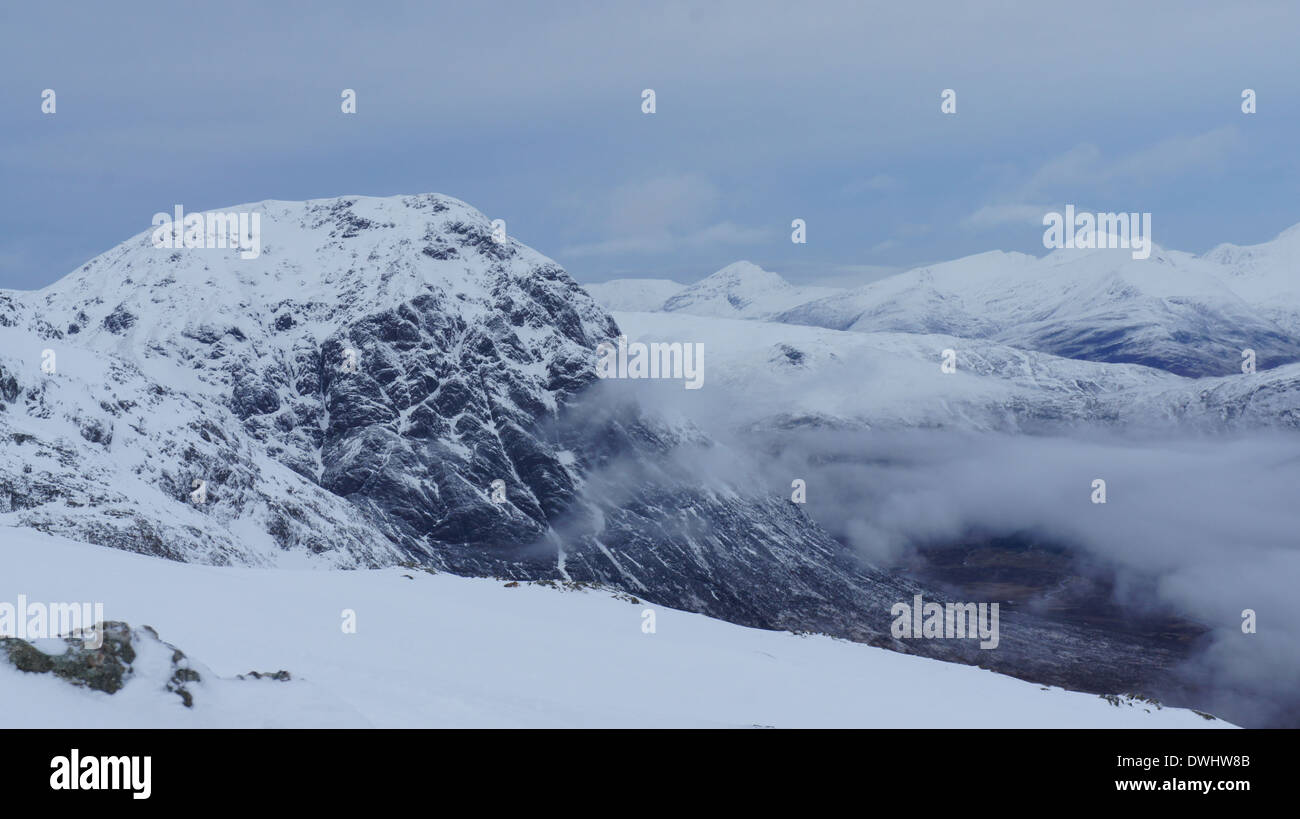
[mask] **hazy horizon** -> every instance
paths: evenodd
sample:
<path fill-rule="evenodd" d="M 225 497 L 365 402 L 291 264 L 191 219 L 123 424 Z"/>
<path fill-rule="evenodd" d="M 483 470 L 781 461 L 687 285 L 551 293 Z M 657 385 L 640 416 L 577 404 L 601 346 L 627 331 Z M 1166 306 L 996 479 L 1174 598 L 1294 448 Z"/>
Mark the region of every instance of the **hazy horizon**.
<path fill-rule="evenodd" d="M 260 200 L 441 192 L 507 221 L 511 235 L 561 263 L 581 283 L 640 277 L 693 281 L 744 258 L 797 283 L 861 283 L 892 272 L 993 249 L 1042 254 L 1040 214 L 1069 202 L 1088 210 L 1151 212 L 1157 244 L 1199 254 L 1222 242 L 1257 245 L 1300 221 L 1291 199 L 1300 177 L 1291 141 L 1300 113 L 1285 101 L 1300 93 L 1290 42 L 1300 9 L 1287 3 L 1100 3 L 1087 14 L 1015 5 L 946 10 L 830 4 L 795 11 L 777 4 L 667 4 L 651 12 L 623 5 L 544 10 L 513 2 L 444 9 L 400 5 L 381 18 L 334 3 L 270 8 L 237 2 L 199 26 L 177 26 L 176 20 L 55 2 L 2 9 L 0 172 L 6 193 L 0 215 L 0 288 L 39 289 L 149 226 L 150 216 L 178 204 L 201 211 Z M 807 244 L 789 241 L 794 218 L 807 220 Z M 356 114 L 341 113 L 342 89 L 356 90 Z M 956 91 L 956 114 L 940 112 L 943 90 Z M 1257 93 L 1257 113 L 1241 111 L 1243 88 Z M 642 90 L 656 90 L 656 112 L 642 113 Z M 43 90 L 57 93 L 56 113 L 42 113 Z"/>

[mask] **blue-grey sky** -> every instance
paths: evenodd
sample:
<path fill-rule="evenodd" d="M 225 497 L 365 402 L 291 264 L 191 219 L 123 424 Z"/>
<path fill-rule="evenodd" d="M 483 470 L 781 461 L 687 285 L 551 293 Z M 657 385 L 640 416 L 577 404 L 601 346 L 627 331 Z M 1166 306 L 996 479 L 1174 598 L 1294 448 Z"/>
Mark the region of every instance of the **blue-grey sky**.
<path fill-rule="evenodd" d="M 1156 243 L 1199 253 L 1221 242 L 1260 243 L 1299 221 L 1300 4 L 1290 2 L 1103 1 L 1079 4 L 927 2 L 465 3 L 312 2 L 118 3 L 44 1 L 0 6 L 0 288 L 40 288 L 149 225 L 157 211 L 208 209 L 264 199 L 440 192 L 464 199 L 587 282 L 632 275 L 694 281 L 732 261 L 748 258 L 797 282 L 857 283 L 891 270 L 997 248 L 1043 254 L 1041 213 L 1071 203 L 1086 211 L 1151 211 Z M 798 216 L 808 223 L 808 244 L 790 243 L 790 221 Z M 339 111 L 343 88 L 357 90 L 357 114 Z M 957 114 L 940 113 L 940 92 L 957 91 Z M 656 90 L 657 113 L 641 113 L 641 91 Z M 1257 114 L 1241 113 L 1244 88 L 1257 92 Z M 41 91 L 57 93 L 57 114 L 41 113 Z"/>

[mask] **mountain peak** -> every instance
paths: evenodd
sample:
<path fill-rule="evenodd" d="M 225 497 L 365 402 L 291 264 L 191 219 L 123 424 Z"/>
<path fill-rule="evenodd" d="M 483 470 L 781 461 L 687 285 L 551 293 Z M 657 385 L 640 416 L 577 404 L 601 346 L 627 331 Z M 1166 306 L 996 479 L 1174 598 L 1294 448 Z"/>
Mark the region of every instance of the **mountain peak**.
<path fill-rule="evenodd" d="M 745 315 L 754 311 L 765 296 L 791 289 L 791 285 L 777 274 L 765 270 L 751 262 L 742 260 L 732 263 L 667 299 L 662 308 L 667 311 L 681 311 L 722 316 Z"/>
<path fill-rule="evenodd" d="M 566 291 L 582 293 L 555 262 L 498 231 L 486 215 L 454 197 L 433 193 L 390 197 L 350 196 L 296 202 L 269 200 L 201 212 L 245 216 L 258 227 L 257 252 L 251 259 L 235 247 L 156 247 L 154 227 L 107 251 L 28 299 L 60 332 L 100 339 L 112 349 L 148 349 L 164 338 L 191 337 L 202 326 L 248 329 L 265 317 L 294 312 L 295 334 L 310 329 L 317 343 L 345 323 L 423 297 L 454 300 L 470 315 L 483 314 L 499 293 L 529 279 L 541 279 Z M 583 298 L 579 309 L 587 323 L 604 324 L 599 308 Z"/>
<path fill-rule="evenodd" d="M 712 283 L 730 285 L 742 285 L 748 287 L 760 287 L 766 289 L 777 287 L 790 287 L 789 283 L 778 274 L 764 269 L 757 265 L 746 260 L 740 260 L 727 265 L 699 282 L 696 286 Z"/>

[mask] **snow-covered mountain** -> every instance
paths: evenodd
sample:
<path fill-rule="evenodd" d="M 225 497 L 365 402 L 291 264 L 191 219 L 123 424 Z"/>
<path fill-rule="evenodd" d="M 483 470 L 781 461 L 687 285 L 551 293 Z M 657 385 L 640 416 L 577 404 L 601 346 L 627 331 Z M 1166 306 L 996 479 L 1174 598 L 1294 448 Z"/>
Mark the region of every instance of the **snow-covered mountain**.
<path fill-rule="evenodd" d="M 1225 375 L 1240 371 L 1243 350 L 1255 349 L 1260 369 L 1300 361 L 1300 327 L 1287 310 L 1265 310 L 1238 292 L 1237 284 L 1216 261 L 1156 248 L 1148 260 L 1133 260 L 1127 250 L 1058 250 L 1040 259 L 1021 254 L 989 253 L 909 271 L 840 295 L 800 305 L 777 315 L 776 320 L 845 330 L 938 333 L 996 341 L 1024 349 L 1090 361 L 1142 364 L 1186 376 Z"/>
<path fill-rule="evenodd" d="M 862 287 L 798 305 L 774 317 L 778 321 L 844 330 L 940 333 L 973 338 L 989 337 L 997 326 L 979 311 L 977 304 L 967 304 L 962 293 L 953 292 L 959 287 L 989 285 L 994 294 L 1009 296 L 1000 283 L 1001 278 L 1033 264 L 1037 260 L 1025 254 L 993 251 L 888 277 Z"/>
<path fill-rule="evenodd" d="M 660 310 L 698 315 L 731 318 L 766 318 L 802 303 L 839 293 L 839 289 L 820 287 L 797 287 L 788 283 L 779 275 L 746 261 L 738 261 L 723 268 L 700 281 L 681 290 L 665 300 Z M 624 289 L 631 289 L 632 285 L 624 284 Z"/>
<path fill-rule="evenodd" d="M 852 290 L 796 287 L 748 262 L 738 262 L 671 296 L 659 307 L 651 299 L 605 297 L 612 310 L 681 312 L 723 318 L 763 319 L 849 331 L 936 334 L 991 341 L 1016 348 L 1087 361 L 1140 364 L 1185 376 L 1226 376 L 1240 371 L 1244 350 L 1254 350 L 1258 370 L 1300 361 L 1300 285 L 1294 272 L 1300 267 L 1300 229 L 1298 225 L 1265 244 L 1248 247 L 1222 245 L 1201 257 L 1155 247 L 1149 259 L 1134 260 L 1128 250 L 1057 250 L 1042 258 L 998 250 L 907 271 Z M 646 287 L 636 280 L 622 280 L 605 292 L 633 294 Z"/>
<path fill-rule="evenodd" d="M 1203 258 L 1220 266 L 1219 276 L 1232 290 L 1263 315 L 1281 326 L 1289 328 L 1295 333 L 1300 332 L 1300 224 L 1284 231 L 1271 241 L 1252 246 L 1220 245 L 1205 254 Z"/>
<path fill-rule="evenodd" d="M 52 346 L 88 347 L 120 358 L 160 384 L 223 405 L 237 421 L 224 427 L 257 442 L 270 458 L 383 522 L 386 540 L 418 554 L 423 538 L 451 543 L 531 544 L 547 531 L 540 499 L 571 492 L 572 480 L 555 450 L 543 455 L 524 431 L 593 381 L 589 350 L 615 330 L 608 317 L 554 263 L 514 242 L 495 243 L 486 219 L 465 204 L 437 196 L 391 199 L 346 199 L 301 203 L 266 202 L 232 209 L 262 214 L 263 250 L 254 260 L 226 250 L 159 250 L 144 232 L 23 302 Z M 225 473 L 195 474 L 218 499 L 230 490 Z M 507 503 L 492 504 L 488 488 L 497 479 L 508 482 Z M 220 416 L 194 414 L 193 424 L 223 423 Z M 96 377 L 64 366 L 55 377 Z M 44 385 L 40 371 L 26 368 L 28 380 Z"/>
<path fill-rule="evenodd" d="M 584 289 L 604 308 L 611 311 L 653 311 L 661 309 L 665 301 L 688 286 L 668 279 L 616 279 L 600 283 L 583 284 Z"/>
<path fill-rule="evenodd" d="M 39 293 L 5 293 L 0 321 L 8 335 L 0 365 L 4 521 L 117 548 L 217 564 L 375 566 L 404 561 L 471 574 L 601 581 L 634 593 L 655 592 L 657 601 L 751 625 L 808 629 L 880 641 L 890 602 L 906 591 L 835 542 L 793 504 L 707 465 L 733 461 L 695 428 L 639 411 L 635 384 L 597 381 L 595 345 L 620 333 L 612 319 L 552 261 L 513 241 L 495 242 L 487 217 L 456 199 L 431 195 L 382 199 L 353 197 L 299 203 L 265 202 L 232 208 L 262 215 L 261 256 L 242 260 L 236 250 L 162 250 L 144 232 Z M 41 370 L 46 348 L 57 355 L 54 373 Z M 207 495 L 202 504 L 190 496 L 200 480 Z"/>

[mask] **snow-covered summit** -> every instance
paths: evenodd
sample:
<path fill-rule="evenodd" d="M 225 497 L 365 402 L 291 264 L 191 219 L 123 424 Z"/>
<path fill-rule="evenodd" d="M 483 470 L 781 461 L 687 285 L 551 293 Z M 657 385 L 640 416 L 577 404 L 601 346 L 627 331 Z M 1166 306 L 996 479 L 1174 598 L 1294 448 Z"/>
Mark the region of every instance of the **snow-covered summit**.
<path fill-rule="evenodd" d="M 669 279 L 615 279 L 604 282 L 584 284 L 584 289 L 607 310 L 642 311 L 655 311 L 661 309 L 665 301 L 688 286 Z"/>
<path fill-rule="evenodd" d="M 1218 266 L 1217 274 L 1225 284 L 1264 315 L 1300 334 L 1300 223 L 1283 231 L 1272 240 L 1256 245 L 1244 246 L 1221 244 L 1205 254 L 1204 259 Z"/>
<path fill-rule="evenodd" d="M 582 342 L 608 331 L 608 318 L 551 260 L 510 238 L 496 241 L 489 218 L 460 200 L 436 194 L 393 197 L 342 197 L 302 202 L 266 201 L 218 209 L 222 212 L 258 214 L 261 225 L 261 253 L 255 258 L 242 258 L 236 248 L 169 249 L 153 247 L 151 228 L 101 255 L 59 281 L 23 299 L 57 337 L 139 360 L 179 355 L 188 362 L 196 342 L 261 356 L 273 349 L 289 355 L 298 343 L 323 344 L 344 325 L 423 297 L 454 305 L 466 322 L 487 322 L 503 297 L 519 307 L 530 301 L 570 304 L 568 321 L 562 329 L 548 326 L 536 315 L 525 317 L 524 333 L 550 336 L 546 349 L 559 352 L 563 330 Z M 206 380 L 214 366 L 198 362 L 199 380 Z"/>
<path fill-rule="evenodd" d="M 804 287 L 793 286 L 778 274 L 764 269 L 748 261 L 739 261 L 728 265 L 700 281 L 678 292 L 663 303 L 662 309 L 667 312 L 681 312 L 696 315 L 730 318 L 763 318 L 803 302 L 840 292 L 834 288 Z"/>

